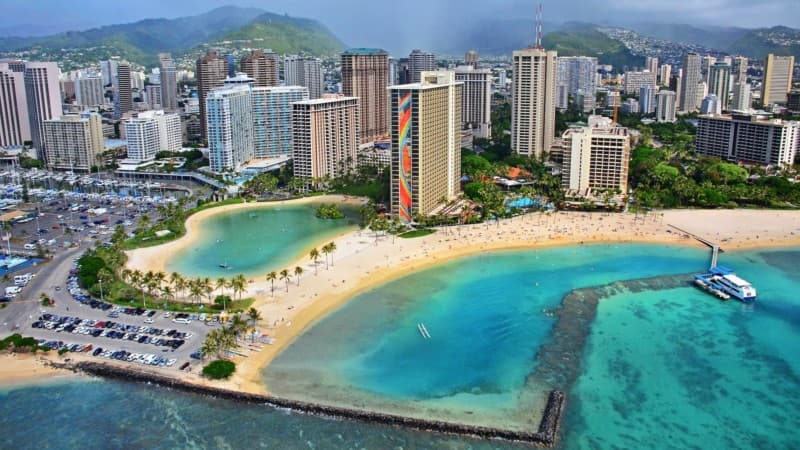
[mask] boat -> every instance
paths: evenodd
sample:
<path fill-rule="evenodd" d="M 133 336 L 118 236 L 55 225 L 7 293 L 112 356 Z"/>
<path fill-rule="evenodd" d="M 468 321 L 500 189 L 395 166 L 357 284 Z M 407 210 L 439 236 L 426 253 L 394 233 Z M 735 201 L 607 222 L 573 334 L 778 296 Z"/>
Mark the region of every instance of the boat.
<path fill-rule="evenodd" d="M 733 297 L 745 303 L 750 303 L 755 301 L 757 297 L 756 289 L 747 281 L 736 275 L 733 270 L 722 266 L 717 266 L 710 269 L 708 273 L 695 275 L 695 284 L 705 290 L 725 300 L 728 298 Z"/>
<path fill-rule="evenodd" d="M 420 323 L 418 325 L 418 329 L 423 338 L 428 339 L 432 338 L 431 337 L 429 333 L 424 324 Z"/>
<path fill-rule="evenodd" d="M 228 263 L 222 263 L 218 265 L 220 266 L 219 267 L 224 269 L 228 269 L 229 267 Z"/>

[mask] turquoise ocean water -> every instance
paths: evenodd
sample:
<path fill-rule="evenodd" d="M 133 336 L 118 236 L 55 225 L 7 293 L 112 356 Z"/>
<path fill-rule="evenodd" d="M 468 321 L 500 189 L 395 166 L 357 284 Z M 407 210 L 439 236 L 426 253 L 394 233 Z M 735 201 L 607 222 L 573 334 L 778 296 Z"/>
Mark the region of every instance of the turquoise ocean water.
<path fill-rule="evenodd" d="M 260 275 L 270 270 L 281 270 L 303 257 L 310 248 L 323 245 L 341 233 L 356 229 L 357 210 L 350 208 L 341 208 L 349 217 L 338 220 L 323 220 L 315 217 L 315 203 L 302 205 L 273 205 L 235 211 L 210 217 L 201 222 L 202 237 L 196 244 L 172 255 L 166 263 L 167 272 L 176 271 L 188 276 L 229 277 L 237 274 Z M 222 268 L 219 264 L 227 264 L 229 268 Z"/>
<path fill-rule="evenodd" d="M 570 289 L 603 285 L 616 280 L 698 271 L 707 266 L 708 254 L 700 249 L 633 245 L 625 246 L 588 246 L 495 254 L 463 259 L 409 276 L 362 295 L 317 324 L 286 351 L 265 374 L 272 387 L 297 396 L 419 413 L 423 409 L 436 418 L 480 417 L 514 427 L 526 427 L 539 391 L 553 387 L 527 376 L 537 371 L 536 352 L 549 340 L 555 320 L 552 311 Z M 795 448 L 800 439 L 800 311 L 799 250 L 770 250 L 724 254 L 721 261 L 758 286 L 760 300 L 751 308 L 735 302 L 723 303 L 689 286 L 634 293 L 616 290 L 601 300 L 580 357 L 580 372 L 569 390 L 560 446 L 571 449 L 640 448 Z M 82 381 L 0 390 L 0 448 L 443 448 L 526 448 L 507 444 L 439 436 L 378 426 L 316 418 L 204 398 L 134 384 L 99 381 Z M 433 337 L 424 341 L 415 326 L 423 321 Z M 298 393 L 284 377 L 294 374 L 298 386 L 314 387 Z"/>

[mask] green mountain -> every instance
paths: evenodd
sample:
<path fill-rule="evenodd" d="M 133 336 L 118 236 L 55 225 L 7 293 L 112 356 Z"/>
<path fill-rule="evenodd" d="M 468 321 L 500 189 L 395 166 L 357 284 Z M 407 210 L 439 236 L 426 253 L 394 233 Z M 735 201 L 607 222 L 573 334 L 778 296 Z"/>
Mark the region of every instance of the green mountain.
<path fill-rule="evenodd" d="M 741 54 L 749 57 L 758 58 L 763 58 L 770 53 L 783 56 L 792 56 L 800 57 L 800 30 L 779 26 L 774 28 L 751 30 L 728 45 L 726 51 L 733 54 Z"/>
<path fill-rule="evenodd" d="M 214 41 L 233 41 L 233 45 L 240 43 L 239 47 L 259 47 L 268 48 L 280 54 L 297 53 L 307 53 L 313 55 L 327 55 L 341 52 L 344 48 L 344 44 L 328 29 L 314 20 L 288 17 L 265 12 L 240 28 L 230 31 L 219 37 Z"/>
<path fill-rule="evenodd" d="M 709 26 L 699 27 L 683 24 L 660 24 L 646 23 L 629 25 L 629 28 L 640 34 L 668 41 L 697 45 L 731 54 L 740 54 L 753 58 L 763 59 L 769 52 L 779 55 L 800 55 L 800 30 L 782 26 L 778 26 L 770 28 L 750 29 L 731 27 L 719 27 Z"/>
<path fill-rule="evenodd" d="M 155 64 L 158 52 L 172 52 L 178 54 L 188 51 L 205 43 L 235 39 L 248 39 L 258 42 L 257 47 L 271 48 L 281 52 L 305 52 L 315 54 L 327 53 L 341 48 L 342 44 L 327 28 L 313 20 L 270 14 L 260 9 L 226 6 L 195 16 L 172 19 L 149 19 L 127 24 L 111 25 L 84 31 L 74 31 L 41 37 L 20 37 L 0 38 L 0 52 L 23 52 L 23 56 L 33 59 L 52 59 L 64 62 L 64 68 L 78 67 L 114 56 L 120 56 L 133 62 L 145 65 Z"/>
<path fill-rule="evenodd" d="M 632 54 L 621 41 L 613 39 L 598 31 L 594 25 L 578 23 L 567 23 L 560 30 L 543 35 L 543 45 L 545 49 L 557 51 L 559 56 L 596 56 L 600 64 L 610 64 L 617 68 L 641 66 L 645 63 L 644 58 Z"/>

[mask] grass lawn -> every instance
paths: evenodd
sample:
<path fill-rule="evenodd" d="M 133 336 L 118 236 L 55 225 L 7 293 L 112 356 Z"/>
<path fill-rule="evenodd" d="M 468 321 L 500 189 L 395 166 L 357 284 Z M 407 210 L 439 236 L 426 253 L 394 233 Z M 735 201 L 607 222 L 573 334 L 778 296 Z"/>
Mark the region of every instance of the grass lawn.
<path fill-rule="evenodd" d="M 407 239 L 427 236 L 436 232 L 436 230 L 432 229 L 423 229 L 419 230 L 415 230 L 411 231 L 398 235 L 398 237 Z"/>

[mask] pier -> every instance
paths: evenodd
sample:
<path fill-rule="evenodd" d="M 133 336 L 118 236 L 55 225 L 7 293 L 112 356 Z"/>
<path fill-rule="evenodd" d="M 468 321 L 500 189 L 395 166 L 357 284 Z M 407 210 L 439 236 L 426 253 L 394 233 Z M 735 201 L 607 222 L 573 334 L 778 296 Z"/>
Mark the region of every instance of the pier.
<path fill-rule="evenodd" d="M 712 269 L 716 268 L 718 264 L 718 256 L 720 252 L 724 252 L 719 245 L 698 235 L 685 230 L 670 224 L 668 226 L 698 241 L 711 248 L 712 252 L 712 257 L 710 267 Z"/>

